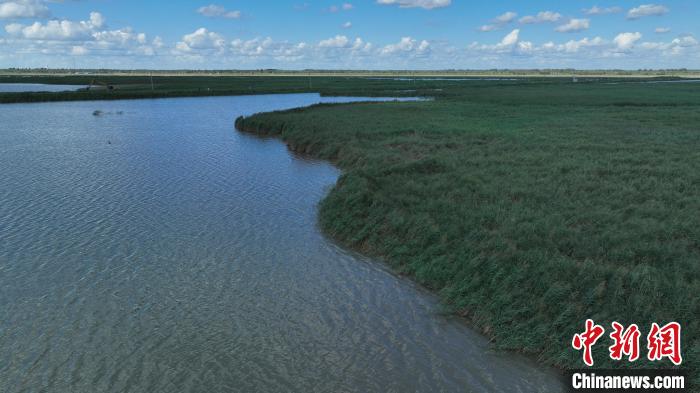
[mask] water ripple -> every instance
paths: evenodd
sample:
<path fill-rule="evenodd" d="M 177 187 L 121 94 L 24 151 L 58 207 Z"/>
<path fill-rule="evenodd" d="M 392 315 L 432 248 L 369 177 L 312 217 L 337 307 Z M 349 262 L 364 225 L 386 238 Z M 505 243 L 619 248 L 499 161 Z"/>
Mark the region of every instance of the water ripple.
<path fill-rule="evenodd" d="M 436 299 L 407 280 L 394 276 L 382 265 L 335 247 L 316 230 L 316 205 L 337 178 L 337 170 L 323 162 L 292 157 L 281 142 L 238 134 L 231 126 L 238 115 L 311 104 L 321 99 L 316 95 L 269 96 L 35 104 L 0 106 L 0 167 L 12 169 L 0 171 L 0 392 L 176 392 L 267 391 L 271 392 L 554 391 L 562 389 L 557 375 L 515 355 L 495 352 L 484 338 L 468 329 L 462 320 L 440 315 Z M 91 116 L 95 109 L 124 112 L 123 116 Z"/>

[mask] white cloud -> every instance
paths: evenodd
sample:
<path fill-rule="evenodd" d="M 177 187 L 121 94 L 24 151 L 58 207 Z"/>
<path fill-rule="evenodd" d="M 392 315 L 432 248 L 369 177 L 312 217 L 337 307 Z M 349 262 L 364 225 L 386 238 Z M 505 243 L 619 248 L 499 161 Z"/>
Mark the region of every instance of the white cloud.
<path fill-rule="evenodd" d="M 494 19 L 495 24 L 496 23 L 505 24 L 512 22 L 517 17 L 517 13 L 509 11 L 510 12 L 505 12 L 504 14 L 500 15 Z"/>
<path fill-rule="evenodd" d="M 0 60 L 10 66 L 72 66 L 73 59 L 80 56 L 80 66 L 111 66 L 127 68 L 151 67 L 156 68 L 345 68 L 352 69 L 385 68 L 418 69 L 435 68 L 436 64 L 446 68 L 643 68 L 688 68 L 700 63 L 700 43 L 692 34 L 661 41 L 662 36 L 655 36 L 660 42 L 644 42 L 641 33 L 624 33 L 617 36 L 597 37 L 545 42 L 526 41 L 528 30 L 515 29 L 513 25 L 497 39 L 485 44 L 476 42 L 466 47 L 456 47 L 444 41 L 429 41 L 409 36 L 375 45 L 345 33 L 313 42 L 276 41 L 269 37 L 241 40 L 201 28 L 170 42 L 165 42 L 159 37 L 149 37 L 128 27 L 106 29 L 107 22 L 101 14 L 94 13 L 82 21 L 61 20 L 33 22 L 9 21 L 4 27 L 6 35 L 0 38 Z M 491 22 L 495 28 L 503 28 L 518 18 L 513 12 L 503 14 Z M 558 31 L 580 31 L 582 23 L 560 17 Z M 556 18 L 552 11 L 531 16 L 542 23 Z M 582 29 L 591 27 L 587 21 Z"/>
<path fill-rule="evenodd" d="M 686 35 L 674 39 L 670 42 L 644 42 L 636 46 L 640 51 L 647 51 L 650 56 L 658 56 L 659 54 L 665 58 L 674 57 L 680 57 L 685 58 L 694 53 L 697 55 L 700 47 L 700 43 L 696 38 L 691 35 Z"/>
<path fill-rule="evenodd" d="M 675 45 L 683 47 L 691 47 L 700 45 L 700 43 L 694 36 L 690 35 L 686 35 L 675 39 L 670 44 Z"/>
<path fill-rule="evenodd" d="M 183 53 L 191 52 L 194 50 L 216 50 L 214 51 L 222 52 L 226 44 L 226 42 L 222 36 L 217 33 L 208 31 L 206 28 L 200 28 L 192 33 L 184 35 L 181 41 L 176 44 L 176 50 Z"/>
<path fill-rule="evenodd" d="M 5 26 L 5 30 L 8 34 L 12 35 L 16 35 L 20 34 L 24 26 L 22 24 L 16 23 L 12 23 Z"/>
<path fill-rule="evenodd" d="M 105 19 L 100 13 L 93 12 L 87 21 L 53 20 L 44 23 L 36 22 L 29 25 L 14 23 L 5 26 L 5 30 L 10 36 L 9 40 L 15 48 L 23 53 L 35 56 L 44 55 L 66 56 L 64 55 L 83 56 L 91 55 L 98 56 L 116 56 L 121 57 L 138 56 L 142 59 L 146 56 L 154 55 L 162 44 L 159 38 L 151 44 L 147 43 L 147 34 L 134 32 L 130 27 L 113 30 L 103 30 Z"/>
<path fill-rule="evenodd" d="M 604 8 L 596 6 L 594 6 L 588 9 L 583 9 L 584 14 L 587 15 L 591 16 L 596 15 L 603 15 L 608 14 L 619 13 L 623 11 L 624 10 L 620 7 L 612 7 Z"/>
<path fill-rule="evenodd" d="M 342 9 L 346 11 L 352 10 L 355 7 L 350 3 L 345 3 L 342 5 Z"/>
<path fill-rule="evenodd" d="M 665 14 L 669 12 L 669 10 L 666 6 L 653 4 L 648 4 L 644 5 L 641 5 L 638 7 L 630 9 L 627 14 L 627 19 L 637 19 L 648 16 L 660 16 Z"/>
<path fill-rule="evenodd" d="M 90 23 L 92 27 L 96 28 L 100 28 L 104 25 L 105 21 L 104 17 L 99 13 L 97 12 L 91 12 L 90 15 Z"/>
<path fill-rule="evenodd" d="M 478 43 L 472 43 L 469 47 L 469 49 L 483 52 L 500 53 L 511 52 L 515 50 L 530 51 L 535 47 L 531 42 L 524 42 L 520 41 L 520 29 L 514 29 L 501 39 L 499 43 L 492 45 L 482 45 Z"/>
<path fill-rule="evenodd" d="M 237 10 L 231 11 L 227 10 L 225 7 L 214 4 L 209 4 L 211 5 L 201 7 L 196 11 L 203 16 L 210 17 L 219 17 L 229 19 L 239 19 L 241 16 L 241 12 Z"/>
<path fill-rule="evenodd" d="M 629 32 L 625 33 L 622 33 L 616 36 L 613 41 L 616 45 L 619 50 L 625 51 L 631 49 L 637 41 L 638 41 L 642 38 L 642 34 L 638 32 L 633 33 Z"/>
<path fill-rule="evenodd" d="M 0 19 L 40 18 L 48 17 L 50 13 L 48 7 L 40 1 L 36 0 L 13 0 L 11 1 L 0 1 Z"/>
<path fill-rule="evenodd" d="M 478 28 L 478 30 L 484 32 L 488 32 L 496 30 L 500 28 L 500 26 L 492 24 L 488 25 L 483 25 Z"/>
<path fill-rule="evenodd" d="M 350 41 L 346 36 L 342 35 L 338 35 L 334 37 L 319 42 L 319 47 L 336 47 L 334 48 L 342 47 L 346 47 Z"/>
<path fill-rule="evenodd" d="M 419 41 L 410 37 L 403 37 L 398 43 L 392 44 L 387 45 L 382 48 L 380 52 L 383 55 L 389 55 L 397 53 L 410 54 L 422 55 L 429 51 L 431 45 L 425 40 Z"/>
<path fill-rule="evenodd" d="M 665 34 L 670 32 L 671 30 L 671 28 L 665 27 L 659 27 L 655 29 L 655 33 L 660 34 Z"/>
<path fill-rule="evenodd" d="M 518 21 L 522 24 L 534 24 L 551 22 L 555 22 L 559 21 L 562 17 L 562 15 L 558 13 L 550 11 L 539 12 L 536 16 L 525 16 Z"/>
<path fill-rule="evenodd" d="M 518 42 L 520 30 L 516 29 L 504 37 L 500 43 L 501 46 L 511 46 Z"/>
<path fill-rule="evenodd" d="M 344 23 L 341 27 L 345 29 L 349 29 L 352 28 L 353 25 L 352 24 L 350 21 L 348 21 Z"/>
<path fill-rule="evenodd" d="M 506 25 L 514 21 L 517 17 L 517 13 L 509 11 L 500 15 L 493 19 L 491 24 L 487 24 L 479 27 L 478 30 L 482 32 L 488 32 L 501 29 Z"/>
<path fill-rule="evenodd" d="M 25 39 L 34 40 L 76 40 L 89 39 L 98 27 L 99 29 L 105 21 L 99 13 L 92 12 L 90 16 L 90 20 L 77 22 L 68 20 L 52 20 L 45 23 L 36 22 L 30 25 L 13 24 L 6 26 L 6 31 L 11 34 L 16 36 L 20 36 Z"/>
<path fill-rule="evenodd" d="M 447 7 L 451 5 L 451 0 L 377 0 L 377 3 L 383 5 L 397 5 L 401 8 L 418 8 L 429 9 L 442 8 Z"/>
<path fill-rule="evenodd" d="M 590 39 L 586 37 L 580 40 L 571 40 L 563 44 L 556 46 L 550 48 L 553 49 L 570 53 L 575 53 L 580 51 L 581 49 L 593 47 L 599 47 L 605 44 L 605 41 L 601 37 L 597 37 Z"/>
<path fill-rule="evenodd" d="M 573 32 L 577 32 L 589 29 L 590 25 L 590 19 L 572 19 L 567 23 L 559 26 L 555 29 L 557 32 L 568 33 Z"/>

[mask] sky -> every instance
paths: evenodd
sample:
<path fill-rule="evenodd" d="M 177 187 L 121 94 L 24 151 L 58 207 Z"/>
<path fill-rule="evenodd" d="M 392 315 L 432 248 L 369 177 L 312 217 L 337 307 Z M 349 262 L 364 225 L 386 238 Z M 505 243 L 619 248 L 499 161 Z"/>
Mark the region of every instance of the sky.
<path fill-rule="evenodd" d="M 409 69 L 498 69 L 564 68 L 593 69 L 700 68 L 700 0 L 660 0 L 656 2 L 621 0 L 588 1 L 584 0 L 498 0 L 484 1 L 462 0 L 255 0 L 166 1 L 126 0 L 0 0 L 0 67 L 187 69 Z"/>

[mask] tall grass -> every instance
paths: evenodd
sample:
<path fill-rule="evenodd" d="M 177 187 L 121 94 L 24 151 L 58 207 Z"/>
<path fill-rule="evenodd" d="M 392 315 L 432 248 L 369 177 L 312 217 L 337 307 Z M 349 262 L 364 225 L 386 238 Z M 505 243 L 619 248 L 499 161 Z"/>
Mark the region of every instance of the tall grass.
<path fill-rule="evenodd" d="M 320 224 L 328 234 L 348 246 L 382 258 L 399 271 L 438 291 L 455 311 L 467 316 L 502 348 L 532 353 L 545 363 L 566 367 L 582 367 L 581 354 L 571 349 L 571 336 L 583 330 L 586 317 L 607 326 L 606 336 L 594 349 L 595 367 L 669 367 L 671 362 L 612 362 L 607 355 L 609 322 L 636 323 L 644 330 L 640 348 L 645 354 L 645 336 L 652 322 L 678 321 L 682 324 L 684 365 L 698 382 L 700 293 L 700 85 L 582 84 L 488 84 L 448 86 L 437 100 L 426 102 L 319 105 L 310 108 L 260 114 L 236 120 L 240 130 L 281 136 L 292 149 L 332 160 L 345 172 L 320 207 Z"/>

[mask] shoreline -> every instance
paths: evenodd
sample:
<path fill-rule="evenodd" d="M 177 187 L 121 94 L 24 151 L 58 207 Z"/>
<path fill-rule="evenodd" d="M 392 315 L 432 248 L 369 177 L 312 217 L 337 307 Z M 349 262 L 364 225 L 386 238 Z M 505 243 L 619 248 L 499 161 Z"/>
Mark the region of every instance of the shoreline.
<path fill-rule="evenodd" d="M 489 341 L 490 345 L 494 345 L 495 336 L 491 330 L 476 325 L 470 315 L 445 303 L 439 292 L 417 280 L 411 275 L 397 270 L 385 256 L 355 247 L 346 239 L 334 235 L 322 227 L 320 220 L 320 207 L 328 196 L 328 192 L 319 202 L 317 209 L 317 222 L 323 235 L 327 237 L 339 247 L 349 252 L 356 253 L 364 258 L 368 258 L 378 263 L 391 274 L 401 278 L 408 279 L 411 283 L 432 296 L 437 297 L 445 313 L 451 317 L 459 319 L 466 327 L 479 334 Z M 339 170 L 340 176 L 330 191 L 335 189 L 346 171 L 338 163 L 338 159 L 324 158 L 315 153 L 311 144 L 296 144 L 281 137 L 278 131 L 273 131 L 269 129 L 252 129 L 245 126 L 246 116 L 239 116 L 235 122 L 235 131 L 259 138 L 274 139 L 285 145 L 290 153 L 302 157 L 325 161 Z M 563 365 L 542 363 L 537 353 L 510 348 L 497 350 L 521 356 L 533 362 L 541 368 L 546 368 L 554 372 L 564 382 L 566 369 Z M 289 109 L 284 111 L 298 111 L 322 105 L 349 105 L 368 102 L 359 101 L 348 103 L 317 104 Z"/>
<path fill-rule="evenodd" d="M 420 73 L 413 74 L 395 73 L 344 74 L 340 73 L 306 74 L 266 74 L 262 73 L 240 74 L 162 74 L 154 75 L 133 73 L 91 75 L 51 74 L 0 75 L 0 83 L 16 83 L 83 86 L 107 85 L 114 88 L 109 89 L 99 86 L 99 89 L 55 92 L 0 92 L 0 104 L 73 101 L 104 101 L 124 99 L 156 99 L 163 98 L 305 93 L 318 93 L 322 96 L 395 97 L 435 96 L 449 95 L 452 90 L 489 85 L 512 86 L 516 85 L 529 86 L 541 84 L 550 84 L 554 86 L 626 83 L 632 84 L 652 82 L 681 82 L 699 80 L 700 74 L 666 75 L 658 74 L 599 74 L 580 75 L 564 74 L 545 75 L 531 74 L 442 74 Z"/>
<path fill-rule="evenodd" d="M 324 106 L 318 105 L 285 111 L 262 113 L 236 119 L 235 125 L 238 131 L 265 137 L 277 137 L 293 152 L 328 161 L 341 170 L 341 176 L 319 205 L 319 225 L 324 234 L 345 248 L 385 263 L 396 274 L 407 277 L 441 298 L 449 311 L 465 319 L 474 330 L 489 338 L 497 349 L 525 355 L 545 367 L 552 367 L 560 372 L 576 367 L 580 359 L 576 351 L 570 350 L 570 338 L 578 329 L 579 317 L 572 315 L 554 324 L 563 326 L 560 337 L 541 337 L 539 333 L 517 333 L 524 325 L 536 330 L 553 329 L 552 321 L 564 318 L 559 313 L 570 314 L 583 306 L 591 311 L 581 313 L 605 321 L 619 319 L 647 325 L 647 318 L 678 318 L 684 326 L 694 326 L 693 318 L 679 310 L 693 308 L 687 300 L 670 308 L 654 304 L 647 294 L 613 289 L 616 284 L 639 280 L 639 273 L 623 266 L 618 271 L 602 262 L 565 261 L 551 260 L 561 271 L 542 272 L 543 267 L 522 265 L 523 271 L 509 271 L 508 263 L 523 264 L 512 256 L 496 253 L 492 262 L 495 267 L 465 261 L 467 274 L 498 276 L 507 286 L 483 277 L 478 285 L 464 293 L 450 281 L 454 274 L 449 272 L 445 281 L 430 279 L 431 270 L 440 268 L 425 258 L 444 260 L 446 255 L 439 253 L 433 257 L 416 255 L 411 250 L 415 234 L 410 227 L 417 224 L 400 227 L 410 232 L 402 235 L 383 228 L 394 213 L 373 213 L 377 204 L 390 205 L 382 191 L 385 182 L 400 181 L 384 178 L 385 165 L 365 161 L 394 146 L 404 149 L 389 162 L 396 166 L 409 155 L 415 154 L 417 161 L 405 164 L 415 176 L 410 181 L 440 173 L 445 164 L 423 157 L 423 153 L 412 150 L 419 141 L 406 143 L 374 141 L 375 134 L 368 132 L 365 137 L 347 135 L 361 132 L 365 120 L 353 124 L 353 116 L 362 113 L 372 126 L 410 110 L 382 102 L 381 107 L 360 103 L 344 105 Z M 665 365 L 640 362 L 633 364 L 611 362 L 600 351 L 596 356 L 596 367 L 611 368 L 654 368 Z M 669 277 L 661 276 L 650 284 L 658 286 L 674 300 L 677 290 L 667 286 Z M 455 104 L 438 99 L 426 112 L 435 113 L 438 106 Z M 520 204 L 528 191 L 523 190 L 511 198 L 513 203 Z M 692 348 L 695 334 L 686 332 L 686 348 Z M 363 138 L 373 139 L 374 148 L 363 148 Z M 566 299 L 575 294 L 591 299 L 576 301 Z M 403 221 L 418 214 L 412 206 Z M 696 360 L 688 353 L 686 371 Z M 458 248 L 448 250 L 460 261 Z M 523 247 L 532 241 L 525 239 L 507 240 L 513 242 L 525 241 Z M 646 303 L 645 311 L 636 306 L 639 302 Z M 405 125 L 393 125 L 390 129 L 401 130 Z M 411 112 L 420 111 L 416 105 L 410 105 Z M 690 373 L 692 381 L 697 381 L 697 374 Z M 558 282 L 556 277 L 573 277 Z M 620 301 L 625 301 L 629 307 L 622 307 Z M 420 194 L 424 185 L 414 190 Z M 406 196 L 412 200 L 425 198 Z M 490 243 L 494 240 L 486 238 L 483 242 Z M 391 132 L 386 128 L 381 135 Z M 548 303 L 550 310 L 542 309 Z M 433 236 L 441 236 L 437 230 Z"/>

